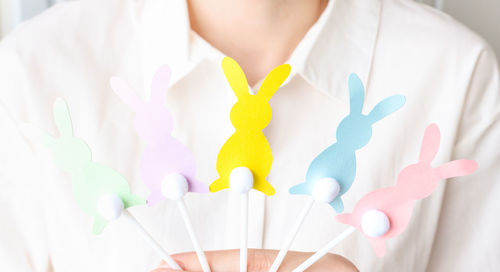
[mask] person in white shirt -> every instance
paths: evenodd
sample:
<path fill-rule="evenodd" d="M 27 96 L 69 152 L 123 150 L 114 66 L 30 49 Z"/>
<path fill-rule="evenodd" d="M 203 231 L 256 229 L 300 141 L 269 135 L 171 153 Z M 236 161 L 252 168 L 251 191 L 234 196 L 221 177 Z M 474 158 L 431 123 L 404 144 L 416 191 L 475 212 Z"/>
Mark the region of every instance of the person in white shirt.
<path fill-rule="evenodd" d="M 273 167 L 268 177 L 277 193 L 269 198 L 258 192 L 250 193 L 249 241 L 250 255 L 249 271 L 266 271 L 306 199 L 287 192 L 289 187 L 303 181 L 309 163 L 322 150 L 334 142 L 336 126 L 349 110 L 347 79 L 350 73 L 357 73 L 366 86 L 365 113 L 383 98 L 396 94 L 406 95 L 406 106 L 375 125 L 371 142 L 357 153 L 357 174 L 353 186 L 343 199 L 346 211 L 351 211 L 362 196 L 375 189 L 394 185 L 397 172 L 416 159 L 424 129 L 430 123 L 438 124 L 442 133 L 441 146 L 434 164 L 460 158 L 475 159 L 480 167 L 473 175 L 441 182 L 432 196 L 416 203 L 408 230 L 388 242 L 388 254 L 378 259 L 362 235 L 353 234 L 310 271 L 452 271 L 494 271 L 500 269 L 500 218 L 496 216 L 500 198 L 500 153 L 497 148 L 500 137 L 500 87 L 498 66 L 492 50 L 483 40 L 448 16 L 427 6 L 408 0 L 343 0 L 317 1 L 145 0 L 80 0 L 58 5 L 20 26 L 0 43 L 0 271 L 142 271 L 157 268 L 160 257 L 142 241 L 133 228 L 119 220 L 108 225 L 103 234 L 95 237 L 91 232 L 92 219 L 79 210 L 74 200 L 69 176 L 56 168 L 47 153 L 40 145 L 22 134 L 22 124 L 29 122 L 56 134 L 52 116 L 52 103 L 59 96 L 67 101 L 72 114 L 75 133 L 93 147 L 93 160 L 115 168 L 128 179 L 134 193 L 146 196 L 148 192 L 139 177 L 138 159 L 144 147 L 133 128 L 134 112 L 117 97 L 109 86 L 110 76 L 125 78 L 143 98 L 148 97 L 152 75 L 159 66 L 168 63 L 174 74 L 165 102 L 176 122 L 173 134 L 191 149 L 196 159 L 198 179 L 210 183 L 218 177 L 215 166 L 218 151 L 233 131 L 228 114 L 236 99 L 220 68 L 222 57 L 228 55 L 240 63 L 254 92 L 267 72 L 279 64 L 288 63 L 293 67 L 289 78 L 271 100 L 273 119 L 264 132 L 273 151 Z M 190 194 L 186 198 L 200 242 L 207 253 L 213 271 L 237 271 L 238 253 L 234 249 L 239 247 L 239 198 L 226 191 L 210 194 Z M 174 204 L 166 201 L 153 207 L 135 207 L 130 210 L 166 249 L 189 270 L 200 270 L 187 233 Z M 335 221 L 335 212 L 327 205 L 314 205 L 281 271 L 288 271 L 326 243 L 347 227 Z"/>

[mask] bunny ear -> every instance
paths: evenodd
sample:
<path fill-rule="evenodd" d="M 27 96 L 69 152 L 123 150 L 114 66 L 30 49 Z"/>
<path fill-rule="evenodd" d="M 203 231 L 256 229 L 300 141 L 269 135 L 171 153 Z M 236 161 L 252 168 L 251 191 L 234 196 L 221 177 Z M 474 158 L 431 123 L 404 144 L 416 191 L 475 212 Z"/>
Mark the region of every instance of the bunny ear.
<path fill-rule="evenodd" d="M 157 103 L 164 103 L 165 95 L 165 94 L 168 89 L 170 81 L 171 75 L 171 69 L 166 65 L 164 65 L 157 70 L 153 78 L 151 92 L 151 101 Z"/>
<path fill-rule="evenodd" d="M 348 81 L 348 85 L 350 98 L 350 113 L 353 114 L 359 114 L 362 112 L 362 108 L 364 103 L 364 87 L 362 82 L 358 76 L 356 74 L 352 73 L 349 77 Z"/>
<path fill-rule="evenodd" d="M 440 132 L 438 126 L 435 124 L 431 124 L 426 128 L 421 148 L 420 153 L 419 161 L 422 162 L 429 163 L 433 160 L 439 149 L 440 141 Z"/>
<path fill-rule="evenodd" d="M 140 98 L 138 98 L 134 91 L 130 88 L 126 82 L 121 79 L 117 77 L 112 77 L 110 81 L 111 88 L 115 91 L 114 92 L 121 98 L 121 100 L 135 110 L 137 110 L 143 103 Z"/>
<path fill-rule="evenodd" d="M 471 160 L 456 160 L 444 164 L 436 168 L 437 174 L 441 179 L 445 179 L 453 177 L 464 176 L 472 173 L 477 169 L 478 165 L 475 161 Z"/>
<path fill-rule="evenodd" d="M 368 116 L 372 123 L 374 123 L 380 120 L 399 109 L 405 104 L 405 97 L 401 95 L 393 95 L 383 100 L 376 105 L 368 115 Z"/>
<path fill-rule="evenodd" d="M 264 97 L 268 101 L 280 87 L 286 79 L 290 73 L 291 69 L 290 65 L 284 64 L 275 68 L 267 75 L 258 91 L 257 95 Z"/>
<path fill-rule="evenodd" d="M 65 101 L 61 98 L 57 98 L 54 103 L 53 108 L 53 113 L 56 125 L 62 137 L 63 136 L 72 136 L 73 134 L 73 129 L 70 115 L 68 107 Z"/>
<path fill-rule="evenodd" d="M 228 82 L 238 99 L 245 97 L 250 95 L 248 89 L 248 83 L 243 71 L 239 65 L 236 61 L 229 57 L 224 57 L 221 65 L 224 73 Z"/>

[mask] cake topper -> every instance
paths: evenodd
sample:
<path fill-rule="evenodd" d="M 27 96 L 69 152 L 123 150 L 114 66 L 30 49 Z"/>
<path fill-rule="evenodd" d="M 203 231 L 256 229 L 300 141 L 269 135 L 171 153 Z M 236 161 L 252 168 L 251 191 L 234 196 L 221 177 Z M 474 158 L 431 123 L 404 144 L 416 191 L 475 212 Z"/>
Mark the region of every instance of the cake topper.
<path fill-rule="evenodd" d="M 112 88 L 120 98 L 136 112 L 134 124 L 137 133 L 146 144 L 140 162 L 140 177 L 151 192 L 147 201 L 149 206 L 155 205 L 162 200 L 167 199 L 176 201 L 192 243 L 204 272 L 209 272 L 210 268 L 202 249 L 195 234 L 193 225 L 190 218 L 184 200 L 186 192 L 209 193 L 208 185 L 196 179 L 195 172 L 196 167 L 194 158 L 188 148 L 171 135 L 174 127 L 174 120 L 165 105 L 166 93 L 170 84 L 171 70 L 166 65 L 159 68 L 153 77 L 151 91 L 151 99 L 146 102 L 138 98 L 126 82 L 119 78 L 113 77 L 110 82 Z"/>
<path fill-rule="evenodd" d="M 413 201 L 428 197 L 436 188 L 439 181 L 448 178 L 463 176 L 473 173 L 477 168 L 477 162 L 470 160 L 455 160 L 432 168 L 431 163 L 439 150 L 440 136 L 439 128 L 434 123 L 426 128 L 418 162 L 404 168 L 397 177 L 396 186 L 379 189 L 367 194 L 357 202 L 353 213 L 340 214 L 336 217 L 338 221 L 352 226 L 339 236 L 333 240 L 293 271 L 301 272 L 318 260 L 335 246 L 357 229 L 361 231 L 369 240 L 377 256 L 382 257 L 386 253 L 385 241 L 398 235 L 406 228 L 411 217 L 413 206 Z"/>
<path fill-rule="evenodd" d="M 226 56 L 222 61 L 222 68 L 228 82 L 238 100 L 231 109 L 230 116 L 231 121 L 236 131 L 225 143 L 218 154 L 216 167 L 220 177 L 210 185 L 210 191 L 215 192 L 228 188 L 241 194 L 242 220 L 240 262 L 240 271 L 246 271 L 247 265 L 247 235 L 248 193 L 252 188 L 270 196 L 276 192 L 266 178 L 272 166 L 272 153 L 268 142 L 262 131 L 270 122 L 272 114 L 269 101 L 289 75 L 291 68 L 287 63 L 273 69 L 265 78 L 256 95 L 250 93 L 248 83 L 243 71 L 236 61 Z"/>
<path fill-rule="evenodd" d="M 350 112 L 339 124 L 336 132 L 337 142 L 322 151 L 312 162 L 307 170 L 306 181 L 290 188 L 290 194 L 302 194 L 311 196 L 300 213 L 298 218 L 288 235 L 269 271 L 276 272 L 284 259 L 299 230 L 315 201 L 327 203 L 333 207 L 337 213 L 342 212 L 344 208 L 341 196 L 349 190 L 354 180 L 356 172 L 356 158 L 355 151 L 366 145 L 372 136 L 372 125 L 402 107 L 405 102 L 405 97 L 401 95 L 394 95 L 384 99 L 376 105 L 367 116 L 362 113 L 364 101 L 364 88 L 362 82 L 356 74 L 350 74 L 348 81 L 348 85 L 350 101 Z"/>
<path fill-rule="evenodd" d="M 340 123 L 337 128 L 336 135 L 337 141 L 333 144 L 321 152 L 312 162 L 307 170 L 306 181 L 290 188 L 290 194 L 304 194 L 313 196 L 317 201 L 329 203 L 335 210 L 338 213 L 342 212 L 344 208 L 341 196 L 349 190 L 354 180 L 356 173 L 356 158 L 355 151 L 361 148 L 367 144 L 371 138 L 372 134 L 372 125 L 392 113 L 401 108 L 405 102 L 405 97 L 401 95 L 394 95 L 384 99 L 375 106 L 368 115 L 362 113 L 364 101 L 364 88 L 362 82 L 356 74 L 350 74 L 348 82 L 350 101 L 350 112 Z"/>
<path fill-rule="evenodd" d="M 54 102 L 53 113 L 56 125 L 60 133 L 60 137 L 54 137 L 40 129 L 36 132 L 42 139 L 45 146 L 51 151 L 55 164 L 64 171 L 71 174 L 73 191 L 78 205 L 83 211 L 94 218 L 93 230 L 94 234 L 100 234 L 109 221 L 116 220 L 122 215 L 137 228 L 146 240 L 172 268 L 181 269 L 178 265 L 152 237 L 127 209 L 133 206 L 146 204 L 145 199 L 131 193 L 129 185 L 126 179 L 116 171 L 110 167 L 93 161 L 90 148 L 87 143 L 73 134 L 73 127 L 69 110 L 66 103 L 63 99 L 59 98 Z"/>
<path fill-rule="evenodd" d="M 209 193 L 208 185 L 196 179 L 195 171 L 196 167 L 194 158 L 188 148 L 171 135 L 174 127 L 174 121 L 171 114 L 165 105 L 166 93 L 169 86 L 171 72 L 169 66 L 163 66 L 158 69 L 153 78 L 151 90 L 151 98 L 148 102 L 140 99 L 124 80 L 114 76 L 110 82 L 112 88 L 119 97 L 136 112 L 134 123 L 135 129 L 140 138 L 145 142 L 146 146 L 142 154 L 140 162 L 140 176 L 145 185 L 149 188 L 151 192 L 147 200 L 149 206 L 154 205 L 166 198 L 181 198 L 186 192 Z"/>

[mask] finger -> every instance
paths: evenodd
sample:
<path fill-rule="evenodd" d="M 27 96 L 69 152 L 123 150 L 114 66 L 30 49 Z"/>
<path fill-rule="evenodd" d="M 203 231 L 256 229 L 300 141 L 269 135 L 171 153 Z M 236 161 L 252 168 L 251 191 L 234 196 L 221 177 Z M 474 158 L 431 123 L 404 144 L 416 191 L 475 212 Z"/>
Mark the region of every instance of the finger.
<path fill-rule="evenodd" d="M 217 251 L 206 251 L 205 254 L 209 265 L 212 271 L 237 271 L 239 268 L 239 250 L 221 250 Z M 270 268 L 270 259 L 267 253 L 262 250 L 248 249 L 248 255 L 249 271 L 259 271 L 263 268 Z M 172 258 L 186 271 L 202 271 L 202 269 L 196 254 L 193 252 L 188 252 L 172 255 Z M 168 268 L 168 266 L 163 260 L 158 268 L 159 269 L 165 269 L 154 272 L 161 272 L 172 271 L 170 270 L 164 270 Z"/>
<path fill-rule="evenodd" d="M 222 250 L 218 251 L 206 251 L 205 254 L 208 263 L 212 271 L 230 271 L 236 268 L 237 272 L 239 265 L 239 250 Z M 193 252 L 184 253 L 176 254 L 172 256 L 175 260 L 183 264 L 182 269 L 189 271 L 202 271 L 202 269 L 196 254 Z"/>
<path fill-rule="evenodd" d="M 310 267 L 307 271 L 322 272 L 353 272 L 358 271 L 357 269 L 350 261 L 343 257 L 335 254 L 327 254 L 312 265 Z M 315 253 L 303 252 L 299 252 L 289 251 L 278 271 L 279 272 L 291 271 L 297 267 Z"/>
<path fill-rule="evenodd" d="M 213 272 L 226 271 L 238 271 L 239 267 L 239 250 L 223 250 L 219 251 L 205 251 L 207 261 Z M 308 271 L 321 272 L 325 271 L 332 272 L 349 272 L 358 271 L 354 265 L 348 260 L 338 255 L 332 254 L 327 254 L 310 267 Z M 248 271 L 253 271 L 257 272 L 264 271 L 268 271 L 277 255 L 279 251 L 273 250 L 248 249 Z M 177 254 L 172 256 L 184 271 L 201 272 L 202 270 L 196 255 L 194 252 Z M 298 266 L 314 253 L 297 252 L 289 251 L 279 269 L 279 272 L 291 271 Z M 160 266 L 152 272 L 173 272 L 178 270 L 169 269 L 166 263 L 163 260 Z"/>
<path fill-rule="evenodd" d="M 168 268 L 157 268 L 157 269 L 150 271 L 153 272 L 173 272 L 182 271 L 180 270 L 175 270 Z M 184 272 L 186 272 L 185 270 Z"/>

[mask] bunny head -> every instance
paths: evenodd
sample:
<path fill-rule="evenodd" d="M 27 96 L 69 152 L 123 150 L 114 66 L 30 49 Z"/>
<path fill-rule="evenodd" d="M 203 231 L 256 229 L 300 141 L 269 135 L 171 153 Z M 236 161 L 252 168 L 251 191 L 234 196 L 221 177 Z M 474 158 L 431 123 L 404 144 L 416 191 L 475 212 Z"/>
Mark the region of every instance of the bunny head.
<path fill-rule="evenodd" d="M 455 177 L 467 175 L 473 173 L 477 168 L 477 162 L 470 160 L 457 160 L 446 163 L 436 168 L 431 167 L 431 162 L 435 157 L 439 149 L 440 141 L 440 132 L 437 124 L 431 124 L 426 128 L 420 152 L 419 162 L 403 169 L 398 176 L 397 181 L 397 186 L 401 193 L 413 199 L 421 199 L 430 195 L 435 189 L 440 180 Z"/>
<path fill-rule="evenodd" d="M 256 130 L 260 131 L 268 125 L 271 119 L 272 112 L 269 103 L 270 99 L 289 75 L 291 68 L 288 64 L 281 65 L 273 69 L 265 78 L 257 94 L 253 95 L 249 93 L 249 89 L 247 81 L 243 71 L 236 61 L 226 56 L 222 62 L 222 68 L 227 80 L 236 96 L 238 100 L 233 107 L 230 114 L 232 124 L 237 129 Z"/>
<path fill-rule="evenodd" d="M 399 95 L 395 95 L 387 98 L 378 103 L 368 115 L 364 115 L 362 112 L 364 101 L 364 87 L 359 77 L 355 74 L 351 74 L 348 81 L 350 101 L 350 113 L 342 120 L 337 129 L 336 137 L 338 142 L 351 149 L 358 149 L 366 145 L 369 141 L 372 135 L 372 125 L 403 106 L 405 102 L 404 96 Z"/>
<path fill-rule="evenodd" d="M 173 129 L 174 122 L 171 114 L 164 105 L 165 101 L 165 94 L 169 86 L 171 72 L 169 66 L 161 66 L 154 75 L 151 90 L 151 98 L 149 102 L 145 102 L 140 99 L 128 85 L 126 82 L 117 77 L 113 77 L 110 82 L 112 88 L 121 99 L 129 106 L 136 111 L 136 115 L 134 121 L 135 128 L 139 136 L 146 142 L 155 142 L 162 139 L 166 136 L 170 135 Z"/>
<path fill-rule="evenodd" d="M 60 133 L 60 137 L 56 138 L 46 133 L 42 134 L 44 144 L 51 150 L 55 163 L 66 172 L 74 172 L 83 168 L 87 163 L 91 161 L 91 151 L 87 144 L 82 140 L 73 136 L 73 129 L 70 114 L 66 103 L 63 99 L 59 98 L 55 102 L 53 108 L 53 113 L 56 125 Z"/>

